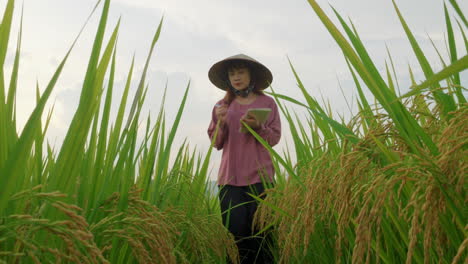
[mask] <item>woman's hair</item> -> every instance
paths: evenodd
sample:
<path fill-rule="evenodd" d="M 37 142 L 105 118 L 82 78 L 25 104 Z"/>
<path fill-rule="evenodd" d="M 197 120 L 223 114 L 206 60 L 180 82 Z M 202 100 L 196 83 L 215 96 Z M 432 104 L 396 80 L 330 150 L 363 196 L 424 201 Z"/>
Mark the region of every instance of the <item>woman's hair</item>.
<path fill-rule="evenodd" d="M 255 73 L 250 64 L 242 60 L 235 60 L 237 61 L 233 61 L 224 69 L 226 69 L 224 73 L 225 74 L 224 78 L 228 85 L 231 85 L 229 80 L 228 73 L 230 71 L 236 69 L 240 69 L 247 68 L 250 74 L 251 80 L 251 82 L 256 80 L 255 79 Z M 230 105 L 235 98 L 236 96 L 232 90 L 228 88 L 225 95 L 224 100 L 226 104 Z M 252 91 L 252 92 L 258 95 L 260 95 L 264 94 L 263 91 L 257 89 L 256 85 Z"/>

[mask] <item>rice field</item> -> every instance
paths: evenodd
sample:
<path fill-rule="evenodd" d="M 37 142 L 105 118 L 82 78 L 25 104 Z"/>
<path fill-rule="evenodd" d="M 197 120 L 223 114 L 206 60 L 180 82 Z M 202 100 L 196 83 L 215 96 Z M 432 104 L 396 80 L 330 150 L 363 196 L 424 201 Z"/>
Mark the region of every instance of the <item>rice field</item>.
<path fill-rule="evenodd" d="M 295 98 L 270 90 L 283 113 L 283 120 L 293 136 L 293 149 L 279 154 L 250 130 L 272 155 L 277 173 L 277 184 L 268 193 L 256 216 L 256 225 L 273 236 L 272 250 L 278 263 L 468 263 L 467 212 L 468 137 L 466 89 L 460 73 L 468 68 L 467 19 L 455 0 L 448 1 L 444 9 L 449 59 L 439 55 L 443 68 L 438 71 L 429 62 L 395 2 L 394 9 L 425 78 L 421 83 L 413 79 L 409 92 L 400 93 L 391 53 L 384 73 L 378 70 L 352 22 L 347 22 L 335 10 L 336 25 L 315 1 L 309 0 L 310 8 L 320 19 L 343 53 L 358 94 L 359 114 L 348 120 L 334 118 L 328 106 L 320 103 L 302 83 L 299 72 L 290 64 L 303 98 Z M 158 115 L 142 120 L 141 110 L 146 98 L 148 67 L 164 21 L 156 28 L 142 73 L 137 80 L 133 79 L 135 64 L 128 65 L 125 89 L 122 98 L 113 98 L 116 67 L 116 48 L 120 22 L 114 25 L 112 32 L 105 32 L 111 0 L 100 1 L 93 12 L 100 13 L 93 44 L 81 91 L 79 104 L 60 148 L 56 151 L 45 141 L 52 112 L 45 113 L 45 107 L 75 45 L 79 45 L 79 34 L 45 87 L 37 87 L 37 103 L 23 129 L 17 132 L 15 101 L 21 56 L 22 24 L 16 37 L 11 30 L 17 1 L 7 0 L 0 28 L 0 263 L 225 263 L 227 258 L 236 263 L 238 258 L 233 238 L 222 225 L 217 198 L 209 194 L 212 187 L 209 178 L 211 150 L 202 155 L 189 147 L 188 141 L 177 147 L 174 141 L 183 114 L 190 84 L 186 89 L 175 119 L 171 122 L 165 118 L 163 97 Z M 15 55 L 12 72 L 5 72 L 5 55 L 12 50 Z M 303 107 L 308 114 L 306 122 L 299 120 L 291 105 Z M 110 117 L 111 105 L 117 99 L 119 103 L 115 120 Z M 463 38 L 464 49 L 457 49 L 454 38 Z M 128 93 L 132 83 L 139 84 L 135 95 Z M 364 96 L 366 88 L 373 94 L 372 98 Z M 8 46 L 16 38 L 16 46 Z M 139 134 L 141 123 L 145 129 Z"/>

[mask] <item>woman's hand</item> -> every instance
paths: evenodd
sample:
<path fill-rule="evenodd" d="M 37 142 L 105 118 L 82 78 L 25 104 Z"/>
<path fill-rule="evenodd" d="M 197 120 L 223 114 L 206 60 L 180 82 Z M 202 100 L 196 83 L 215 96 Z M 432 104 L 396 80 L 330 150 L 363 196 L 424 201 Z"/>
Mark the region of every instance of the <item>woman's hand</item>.
<path fill-rule="evenodd" d="M 256 118 L 254 116 L 247 113 L 246 115 L 242 116 L 241 121 L 245 122 L 249 127 L 255 130 L 260 128 L 261 126 L 260 122 L 258 122 Z"/>
<path fill-rule="evenodd" d="M 226 119 L 228 106 L 225 104 L 219 105 L 221 104 L 217 104 L 216 106 L 215 104 L 215 114 L 220 123 L 221 126 L 224 125 Z"/>

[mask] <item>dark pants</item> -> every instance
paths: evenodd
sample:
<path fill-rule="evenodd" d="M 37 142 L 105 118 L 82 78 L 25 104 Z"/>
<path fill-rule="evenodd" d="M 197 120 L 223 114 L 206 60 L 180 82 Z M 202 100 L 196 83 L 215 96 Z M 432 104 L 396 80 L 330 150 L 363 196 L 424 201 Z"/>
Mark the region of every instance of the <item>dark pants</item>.
<path fill-rule="evenodd" d="M 264 200 L 264 187 L 262 183 L 258 183 L 247 186 L 235 186 L 227 185 L 221 186 L 219 194 L 223 223 L 234 236 L 239 250 L 240 261 L 242 264 L 261 263 L 273 263 L 269 247 L 271 240 L 270 238 L 266 239 L 262 234 L 254 236 L 259 230 L 252 228 L 254 215 L 258 206 L 258 202 L 247 193 L 259 196 Z"/>

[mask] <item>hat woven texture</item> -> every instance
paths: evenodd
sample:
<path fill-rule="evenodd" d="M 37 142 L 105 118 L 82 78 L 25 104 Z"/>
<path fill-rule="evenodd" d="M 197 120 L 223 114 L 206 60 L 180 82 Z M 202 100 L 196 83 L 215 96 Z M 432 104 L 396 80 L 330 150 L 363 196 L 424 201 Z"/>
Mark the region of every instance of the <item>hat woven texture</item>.
<path fill-rule="evenodd" d="M 217 87 L 223 90 L 227 90 L 228 86 L 226 78 L 228 77 L 226 72 L 230 64 L 235 61 L 242 61 L 246 62 L 250 67 L 251 71 L 251 79 L 255 82 L 257 89 L 262 90 L 267 88 L 272 83 L 273 77 L 271 71 L 265 66 L 256 60 L 246 55 L 242 54 L 238 54 L 227 58 L 220 61 L 214 64 L 210 69 L 208 73 L 208 76 L 211 82 Z"/>

